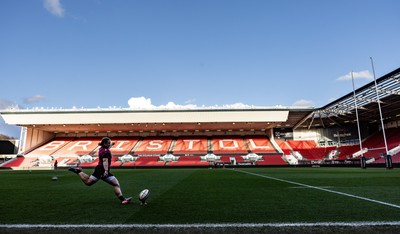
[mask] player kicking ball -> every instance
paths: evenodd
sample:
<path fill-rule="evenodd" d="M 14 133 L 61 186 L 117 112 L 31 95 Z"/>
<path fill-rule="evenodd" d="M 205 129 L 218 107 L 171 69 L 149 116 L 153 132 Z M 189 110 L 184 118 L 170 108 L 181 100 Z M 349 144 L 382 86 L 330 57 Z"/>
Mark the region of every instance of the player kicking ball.
<path fill-rule="evenodd" d="M 96 183 L 100 179 L 104 181 L 113 186 L 115 194 L 121 202 L 121 204 L 127 204 L 131 203 L 132 197 L 125 198 L 122 193 L 119 182 L 115 176 L 110 173 L 110 169 L 112 156 L 110 149 L 112 145 L 110 137 L 104 137 L 99 144 L 100 147 L 99 152 L 99 161 L 92 175 L 88 175 L 79 168 L 70 167 L 68 170 L 77 174 L 86 186 L 90 186 Z"/>

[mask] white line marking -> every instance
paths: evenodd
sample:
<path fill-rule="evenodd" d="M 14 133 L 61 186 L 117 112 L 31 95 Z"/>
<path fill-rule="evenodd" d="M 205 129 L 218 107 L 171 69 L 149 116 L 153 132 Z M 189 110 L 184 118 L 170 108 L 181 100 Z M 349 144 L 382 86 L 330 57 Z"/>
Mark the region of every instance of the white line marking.
<path fill-rule="evenodd" d="M 256 176 L 270 179 L 288 183 L 297 185 L 309 188 L 311 188 L 323 191 L 337 194 L 355 198 L 363 200 L 380 204 L 400 209 L 400 205 L 393 204 L 376 200 L 368 198 L 358 196 L 346 193 L 336 191 L 327 189 L 320 187 L 309 185 L 291 181 L 286 180 L 268 176 L 240 170 L 235 170 L 235 171 L 252 175 Z"/>
<path fill-rule="evenodd" d="M 308 187 L 300 186 L 293 186 L 288 188 L 297 189 L 310 189 Z M 321 186 L 318 188 L 333 188 L 333 186 Z"/>
<path fill-rule="evenodd" d="M 372 226 L 396 226 L 400 225 L 400 221 L 389 221 L 387 222 L 328 222 L 306 223 L 233 223 L 211 224 L 59 224 L 61 225 L 53 224 L 0 224 L 0 228 L 15 228 L 19 229 L 28 228 L 50 228 L 54 229 L 59 228 L 63 229 L 76 228 L 122 228 L 120 229 L 129 228 L 139 228 L 143 229 L 152 228 L 227 228 L 232 227 L 236 228 L 263 227 L 312 227 L 345 226 L 351 227 Z"/>

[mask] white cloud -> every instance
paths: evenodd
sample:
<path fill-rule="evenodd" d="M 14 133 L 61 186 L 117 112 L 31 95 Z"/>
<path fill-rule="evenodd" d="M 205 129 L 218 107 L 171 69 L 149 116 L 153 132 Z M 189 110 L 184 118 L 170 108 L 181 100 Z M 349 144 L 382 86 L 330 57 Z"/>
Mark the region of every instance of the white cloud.
<path fill-rule="evenodd" d="M 252 106 L 241 103 L 228 104 L 221 106 L 216 105 L 214 106 L 204 106 L 204 105 L 200 107 L 194 104 L 188 104 L 188 102 L 187 101 L 185 105 L 176 104 L 173 102 L 167 102 L 167 104 L 158 106 L 153 105 L 150 98 L 140 97 L 133 97 L 128 100 L 128 104 L 130 108 L 141 109 L 158 109 L 156 108 L 163 109 L 189 109 L 206 108 L 210 109 L 217 108 L 225 108 L 232 109 L 249 108 L 254 106 Z"/>
<path fill-rule="evenodd" d="M 33 95 L 35 96 L 28 97 L 24 99 L 24 103 L 26 104 L 30 104 L 40 102 L 44 100 L 45 98 L 44 96 L 38 95 Z"/>
<path fill-rule="evenodd" d="M 310 107 L 314 106 L 314 105 L 313 101 L 302 99 L 301 100 L 295 101 L 292 106 L 301 106 Z"/>
<path fill-rule="evenodd" d="M 229 104 L 223 105 L 223 107 L 233 109 L 248 108 L 252 106 L 241 103 L 235 103 L 233 104 Z"/>
<path fill-rule="evenodd" d="M 363 70 L 365 71 L 353 72 L 353 75 L 354 79 L 360 79 L 373 80 L 373 75 L 367 70 Z M 350 71 L 349 73 L 336 79 L 337 80 L 339 81 L 350 80 L 352 79 L 352 75 Z"/>
<path fill-rule="evenodd" d="M 140 97 L 133 97 L 128 100 L 128 104 L 130 108 L 136 108 L 143 109 L 150 108 L 154 108 L 155 106 L 151 104 L 151 100 L 150 98 Z"/>
<path fill-rule="evenodd" d="M 183 105 L 176 104 L 173 102 L 169 102 L 165 105 L 158 106 L 160 107 L 158 108 L 173 109 L 192 109 L 197 108 L 197 106 L 193 104 L 189 104 Z"/>
<path fill-rule="evenodd" d="M 52 14 L 58 17 L 63 17 L 65 11 L 61 4 L 60 0 L 44 0 L 43 3 L 43 5 L 45 8 L 47 10 Z"/>

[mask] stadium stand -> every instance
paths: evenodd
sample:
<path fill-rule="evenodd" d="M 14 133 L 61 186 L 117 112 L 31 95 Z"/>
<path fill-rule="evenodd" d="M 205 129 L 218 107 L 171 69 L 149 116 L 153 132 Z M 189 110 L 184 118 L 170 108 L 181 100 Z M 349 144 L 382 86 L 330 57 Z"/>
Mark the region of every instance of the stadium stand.
<path fill-rule="evenodd" d="M 37 168 L 39 165 L 39 161 L 37 157 L 29 157 L 19 156 L 15 158 L 6 162 L 6 163 L 1 166 L 3 168 L 23 169 Z"/>
<path fill-rule="evenodd" d="M 78 165 L 83 168 L 94 167 L 98 165 L 99 158 L 97 157 L 95 158 L 90 162 L 83 162 Z"/>
<path fill-rule="evenodd" d="M 398 154 L 392 155 L 392 163 L 400 163 L 400 153 L 396 153 Z M 384 164 L 385 162 L 385 158 L 383 157 L 381 157 L 377 159 L 372 163 L 377 164 Z"/>
<path fill-rule="evenodd" d="M 98 148 L 98 143 L 100 142 L 101 138 L 77 138 L 73 140 L 64 145 L 60 146 L 58 150 L 50 155 L 55 156 L 76 156 L 89 155 Z"/>
<path fill-rule="evenodd" d="M 25 152 L 25 156 L 35 156 L 48 155 L 52 155 L 56 153 L 56 152 L 64 147 L 75 139 L 76 138 L 55 138 L 53 139 L 38 147 L 37 147 L 32 150 Z"/>
<path fill-rule="evenodd" d="M 144 139 L 140 141 L 140 145 L 134 153 L 136 155 L 149 155 L 147 156 L 154 155 L 158 155 L 167 154 L 168 151 L 171 144 L 173 140 L 172 138 L 156 138 L 150 137 Z"/>
<path fill-rule="evenodd" d="M 279 148 L 275 148 L 268 137 L 262 136 L 247 137 L 241 138 L 228 136 L 230 137 L 223 137 L 180 137 L 176 138 L 168 137 L 149 137 L 145 138 L 133 137 L 116 137 L 112 139 L 115 144 L 112 148 L 113 156 L 112 167 L 161 167 L 165 166 L 174 167 L 197 166 L 204 167 L 212 165 L 214 162 L 226 165 L 251 165 L 267 166 L 272 165 L 287 165 L 286 159 L 278 152 L 282 152 L 286 155 L 293 155 L 297 152 L 302 156 L 304 161 L 313 160 L 324 160 L 333 151 L 338 151 L 336 160 L 344 160 L 353 159 L 352 155 L 360 150 L 360 145 L 320 146 L 314 140 L 294 140 L 290 139 L 282 140 L 274 140 Z M 51 168 L 57 159 L 59 167 L 66 167 L 77 165 L 85 168 L 94 167 L 98 164 L 98 143 L 102 137 L 57 137 L 30 150 L 23 156 L 17 157 L 2 164 L 1 168 Z M 369 149 L 364 155 L 367 159 L 374 158 L 373 164 L 381 164 L 385 162 L 385 156 L 386 152 L 384 146 L 382 132 L 378 131 L 367 138 L 363 142 L 363 147 Z M 400 137 L 398 133 L 398 127 L 386 130 L 388 148 L 391 149 L 400 145 Z M 210 152 L 218 156 L 211 162 L 201 158 Z M 175 160 L 162 161 L 160 157 L 169 153 L 175 155 Z M 259 159 L 251 160 L 244 156 L 249 153 L 255 153 L 259 155 Z M 126 155 L 133 155 L 134 161 L 121 161 L 120 157 Z M 400 153 L 392 157 L 393 163 L 398 163 L 400 159 Z M 91 157 L 90 161 L 79 162 L 80 157 Z"/>
<path fill-rule="evenodd" d="M 175 145 L 173 149 L 173 153 L 176 155 L 187 154 L 191 154 L 195 155 L 196 154 L 200 154 L 205 155 L 208 151 L 207 138 L 196 138 L 182 137 L 177 139 Z"/>
<path fill-rule="evenodd" d="M 220 137 L 216 137 L 212 139 L 212 149 L 213 153 L 218 155 L 227 154 L 237 153 L 238 154 L 245 154 L 249 152 L 243 139 L 242 138 L 232 137 L 233 138 L 226 137 L 222 138 Z"/>
<path fill-rule="evenodd" d="M 339 153 L 338 158 L 340 160 L 351 159 L 353 157 L 352 155 L 357 152 L 360 151 L 360 145 L 358 144 L 356 145 L 343 145 L 338 148 Z"/>
<path fill-rule="evenodd" d="M 307 160 L 322 160 L 326 157 L 327 157 L 330 152 L 336 148 L 335 146 L 322 147 L 318 147 L 314 140 L 287 140 L 286 142 L 288 143 L 293 150 L 298 152 Z"/>
<path fill-rule="evenodd" d="M 220 161 L 225 164 L 234 164 L 231 162 L 240 163 L 241 163 L 245 161 L 242 156 L 230 155 L 225 155 L 220 157 Z"/>
<path fill-rule="evenodd" d="M 259 161 L 256 162 L 257 165 L 287 165 L 287 162 L 284 160 L 283 160 L 282 156 L 262 156 L 263 160 Z"/>
<path fill-rule="evenodd" d="M 79 160 L 79 157 L 56 157 L 58 158 L 53 158 L 55 159 L 51 162 L 54 164 L 54 160 L 57 160 L 58 162 L 58 166 L 63 167 L 68 167 L 77 165 Z"/>
<path fill-rule="evenodd" d="M 245 140 L 247 143 L 249 150 L 254 153 L 270 153 L 274 154 L 278 153 L 276 149 L 273 146 L 270 141 L 267 137 L 253 137 L 251 138 L 246 138 Z"/>
<path fill-rule="evenodd" d="M 115 156 L 121 156 L 130 153 L 139 141 L 139 138 L 135 137 L 116 137 L 111 139 L 114 144 L 111 148 L 114 157 Z M 98 148 L 96 148 L 94 152 L 91 153 L 91 155 L 96 156 L 98 156 Z M 99 141 L 100 143 L 101 138 L 98 138 L 97 144 Z"/>
<path fill-rule="evenodd" d="M 287 144 L 285 140 L 275 140 L 275 141 L 278 145 L 285 155 L 290 155 L 293 150 L 290 146 L 290 145 Z"/>
<path fill-rule="evenodd" d="M 126 162 L 121 165 L 124 167 L 159 167 L 164 166 L 165 163 L 162 161 L 160 161 L 158 156 L 140 156 L 134 161 L 130 162 Z"/>
<path fill-rule="evenodd" d="M 386 150 L 382 131 L 379 131 L 374 134 L 366 139 L 363 143 L 363 148 L 367 148 L 369 150 L 363 155 L 367 158 L 373 158 L 376 160 L 372 163 L 381 163 L 385 161 Z M 393 129 L 388 129 L 385 131 L 387 143 L 388 150 L 389 150 L 396 147 L 400 145 L 400 137 L 398 133 L 400 129 L 396 128 L 391 128 Z M 393 157 L 396 161 L 397 157 Z"/>
<path fill-rule="evenodd" d="M 210 164 L 210 163 L 206 161 L 202 161 L 200 156 L 180 156 L 178 160 L 179 161 L 172 161 L 167 163 L 167 166 L 178 166 L 176 167 L 185 166 L 209 166 Z"/>
<path fill-rule="evenodd" d="M 16 167 L 22 167 L 22 165 L 25 159 L 25 157 L 21 156 L 19 156 L 15 158 L 10 160 L 5 163 L 4 163 L 2 167 L 9 167 L 11 168 Z"/>
<path fill-rule="evenodd" d="M 118 158 L 120 157 L 114 156 L 113 155 L 111 163 L 111 167 L 115 168 L 123 166 L 122 165 L 122 161 Z"/>

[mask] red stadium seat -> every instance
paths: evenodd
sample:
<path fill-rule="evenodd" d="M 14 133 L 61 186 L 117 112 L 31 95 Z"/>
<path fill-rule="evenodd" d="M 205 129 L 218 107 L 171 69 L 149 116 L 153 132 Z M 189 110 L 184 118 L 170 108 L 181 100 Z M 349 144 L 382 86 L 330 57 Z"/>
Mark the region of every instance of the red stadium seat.
<path fill-rule="evenodd" d="M 264 161 L 257 161 L 256 164 L 259 165 L 287 165 L 287 162 L 284 160 L 283 160 L 282 156 L 262 156 L 263 160 Z"/>
<path fill-rule="evenodd" d="M 125 167 L 159 167 L 164 166 L 165 163 L 163 161 L 159 161 L 159 157 L 157 156 L 141 156 L 136 159 L 136 161 L 128 162 L 123 163 L 122 166 Z"/>
<path fill-rule="evenodd" d="M 210 164 L 209 162 L 205 161 L 201 161 L 201 157 L 199 156 L 180 156 L 178 160 L 179 161 L 172 161 L 167 164 L 169 166 L 209 166 Z"/>

